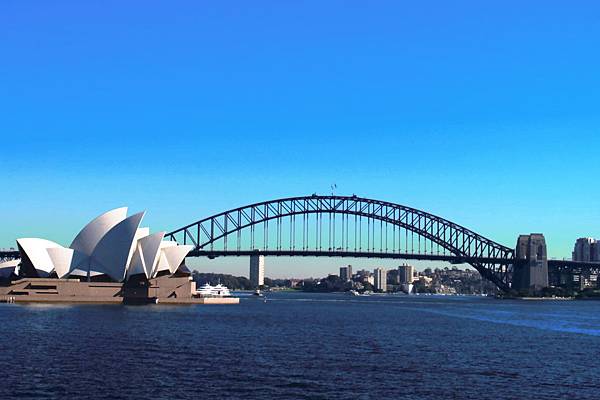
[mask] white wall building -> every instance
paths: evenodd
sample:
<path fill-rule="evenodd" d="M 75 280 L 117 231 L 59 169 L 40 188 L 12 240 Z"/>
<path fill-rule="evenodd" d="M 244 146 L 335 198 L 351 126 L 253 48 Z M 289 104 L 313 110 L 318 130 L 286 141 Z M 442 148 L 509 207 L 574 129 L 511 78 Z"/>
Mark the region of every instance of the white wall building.
<path fill-rule="evenodd" d="M 374 271 L 374 285 L 376 290 L 379 290 L 385 292 L 387 291 L 387 271 L 383 268 L 375 268 Z"/>
<path fill-rule="evenodd" d="M 256 287 L 259 287 L 264 285 L 265 266 L 264 255 L 250 255 L 250 272 L 249 274 L 252 285 Z"/>

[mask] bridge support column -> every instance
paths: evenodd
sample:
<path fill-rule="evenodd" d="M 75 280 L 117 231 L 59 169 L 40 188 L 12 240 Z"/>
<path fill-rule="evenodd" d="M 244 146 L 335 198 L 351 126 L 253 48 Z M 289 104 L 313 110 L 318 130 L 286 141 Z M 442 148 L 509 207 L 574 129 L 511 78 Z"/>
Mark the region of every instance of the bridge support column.
<path fill-rule="evenodd" d="M 525 261 L 514 266 L 513 273 L 513 281 L 512 288 L 518 291 L 527 291 L 531 294 L 548 286 L 548 270 L 547 249 L 545 239 L 543 234 L 532 234 L 528 235 L 522 235 L 518 238 L 515 256 L 519 260 Z"/>
<path fill-rule="evenodd" d="M 264 285 L 265 264 L 263 255 L 254 254 L 250 256 L 250 263 L 249 278 L 252 284 L 255 288 L 259 288 Z"/>

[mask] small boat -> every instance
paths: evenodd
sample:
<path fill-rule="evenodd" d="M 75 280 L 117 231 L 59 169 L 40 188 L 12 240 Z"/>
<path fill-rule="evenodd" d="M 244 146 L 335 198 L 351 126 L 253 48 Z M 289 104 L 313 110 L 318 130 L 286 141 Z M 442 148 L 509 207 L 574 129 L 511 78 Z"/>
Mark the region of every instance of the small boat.
<path fill-rule="evenodd" d="M 265 297 L 264 296 L 259 289 L 256 289 L 254 293 L 253 292 L 253 296 L 261 297 Z"/>
<path fill-rule="evenodd" d="M 212 286 L 208 283 L 206 283 L 197 290 L 195 294 L 196 297 L 231 297 L 230 289 L 220 283 L 215 286 Z"/>
<path fill-rule="evenodd" d="M 211 297 L 213 292 L 213 287 L 208 283 L 207 283 L 202 286 L 196 291 L 196 295 L 200 296 L 201 297 Z"/>
<path fill-rule="evenodd" d="M 229 288 L 219 283 L 220 284 L 216 285 L 213 289 L 213 292 L 214 296 L 219 297 L 230 297 L 231 295 Z"/>

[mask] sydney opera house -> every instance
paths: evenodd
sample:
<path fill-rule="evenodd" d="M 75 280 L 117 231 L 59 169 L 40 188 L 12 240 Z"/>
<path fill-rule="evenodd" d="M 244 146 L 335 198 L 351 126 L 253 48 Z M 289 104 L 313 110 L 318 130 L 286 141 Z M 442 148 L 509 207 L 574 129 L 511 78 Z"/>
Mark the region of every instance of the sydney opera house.
<path fill-rule="evenodd" d="M 0 277 L 11 283 L 0 286 L 0 296 L 9 301 L 58 301 L 103 302 L 153 302 L 172 303 L 203 302 L 195 297 L 196 289 L 184 260 L 192 246 L 179 245 L 175 242 L 163 240 L 165 232 L 150 233 L 149 227 L 140 227 L 145 212 L 127 216 L 127 207 L 108 211 L 88 223 L 75 237 L 68 248 L 52 241 L 38 238 L 22 238 L 16 240 L 21 259 L 0 263 Z"/>

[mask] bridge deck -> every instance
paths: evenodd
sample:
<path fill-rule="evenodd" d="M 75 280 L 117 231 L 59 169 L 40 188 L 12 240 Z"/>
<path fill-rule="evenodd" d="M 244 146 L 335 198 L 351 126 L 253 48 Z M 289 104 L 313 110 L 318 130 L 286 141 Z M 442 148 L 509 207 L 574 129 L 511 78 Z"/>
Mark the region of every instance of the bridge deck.
<path fill-rule="evenodd" d="M 475 262 L 485 264 L 497 264 L 504 265 L 508 262 L 505 258 L 463 257 L 452 255 L 430 254 L 399 253 L 379 252 L 353 251 L 326 251 L 304 250 L 205 250 L 192 250 L 187 257 L 205 257 L 212 258 L 230 256 L 245 256 L 258 255 L 283 257 L 290 256 L 313 257 L 332 257 L 355 258 L 370 258 L 408 260 L 441 261 L 446 261 L 455 264 L 470 263 Z M 520 260 L 514 260 L 514 264 L 522 261 Z"/>

